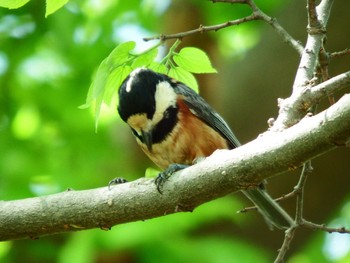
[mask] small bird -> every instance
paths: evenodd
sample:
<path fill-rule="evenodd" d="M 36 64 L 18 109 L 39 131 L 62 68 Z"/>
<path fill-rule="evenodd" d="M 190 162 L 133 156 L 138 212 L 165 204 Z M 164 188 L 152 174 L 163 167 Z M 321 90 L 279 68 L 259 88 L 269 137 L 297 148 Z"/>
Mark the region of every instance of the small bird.
<path fill-rule="evenodd" d="M 161 192 L 161 186 L 169 175 L 194 163 L 210 155 L 217 149 L 232 149 L 240 146 L 239 141 L 221 116 L 199 95 L 186 85 L 164 74 L 157 73 L 149 69 L 143 68 L 137 68 L 128 75 L 119 88 L 119 99 L 118 112 L 123 121 L 129 125 L 138 144 L 148 157 L 159 167 L 165 171 L 158 176 L 155 181 L 158 191 Z M 268 223 L 280 229 L 287 229 L 293 224 L 293 220 L 266 192 L 262 187 L 249 190 L 243 190 L 244 194 L 255 204 Z M 123 179 L 117 178 L 110 183 L 123 183 Z"/>

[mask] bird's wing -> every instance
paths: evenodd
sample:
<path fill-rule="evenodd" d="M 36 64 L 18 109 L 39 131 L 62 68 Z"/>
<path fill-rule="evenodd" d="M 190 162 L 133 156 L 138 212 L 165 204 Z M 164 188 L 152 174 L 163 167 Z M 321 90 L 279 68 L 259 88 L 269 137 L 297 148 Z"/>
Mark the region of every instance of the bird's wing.
<path fill-rule="evenodd" d="M 175 88 L 179 94 L 183 95 L 183 99 L 185 104 L 189 107 L 192 113 L 209 126 L 211 127 L 223 136 L 229 143 L 232 148 L 236 148 L 236 147 L 240 146 L 240 143 L 232 131 L 224 120 L 205 100 L 191 89 L 182 83 L 177 83 Z"/>

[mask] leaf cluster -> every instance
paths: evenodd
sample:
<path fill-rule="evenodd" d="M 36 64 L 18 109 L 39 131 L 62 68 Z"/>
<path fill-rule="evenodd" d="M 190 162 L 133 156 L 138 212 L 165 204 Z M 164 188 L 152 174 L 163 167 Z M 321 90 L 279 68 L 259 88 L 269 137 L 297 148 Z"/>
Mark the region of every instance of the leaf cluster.
<path fill-rule="evenodd" d="M 102 61 L 97 70 L 89 89 L 87 96 L 86 103 L 79 108 L 87 108 L 94 104 L 95 110 L 95 127 L 97 131 L 98 121 L 102 105 L 104 103 L 110 106 L 116 97 L 118 89 L 126 77 L 135 69 L 141 67 L 146 67 L 160 73 L 165 74 L 184 83 L 198 92 L 198 85 L 196 80 L 192 73 L 216 73 L 217 71 L 212 66 L 207 54 L 203 51 L 194 47 L 186 47 L 177 52 L 176 49 L 180 43 L 178 39 L 170 49 L 167 55 L 163 57 L 160 61 L 156 61 L 162 42 L 160 42 L 148 49 L 140 53 L 135 53 L 136 42 L 131 41 L 125 42 L 119 45 Z"/>
<path fill-rule="evenodd" d="M 69 0 L 46 0 L 46 6 L 45 17 L 47 17 L 55 12 L 60 8 L 65 5 L 68 1 Z M 0 7 L 3 7 L 11 9 L 16 9 L 20 7 L 21 7 L 29 2 L 29 0 L 0 0 Z"/>

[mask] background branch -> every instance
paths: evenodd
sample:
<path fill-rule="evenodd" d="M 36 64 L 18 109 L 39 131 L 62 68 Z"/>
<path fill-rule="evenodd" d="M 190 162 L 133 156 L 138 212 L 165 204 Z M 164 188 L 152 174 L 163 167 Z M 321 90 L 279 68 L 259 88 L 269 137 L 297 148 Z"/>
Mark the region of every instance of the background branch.
<path fill-rule="evenodd" d="M 152 40 L 159 39 L 163 41 L 171 39 L 180 39 L 187 36 L 199 33 L 203 33 L 213 31 L 218 31 L 218 30 L 232 26 L 241 24 L 249 21 L 253 21 L 261 18 L 255 15 L 256 14 L 252 14 L 246 17 L 234 20 L 225 22 L 225 23 L 209 26 L 205 26 L 201 25 L 196 29 L 191 30 L 179 33 L 166 35 L 161 35 L 153 37 L 143 38 L 144 41 L 148 41 Z"/>
<path fill-rule="evenodd" d="M 152 40 L 159 39 L 163 41 L 176 38 L 182 38 L 194 34 L 215 31 L 232 26 L 241 24 L 250 21 L 261 20 L 269 24 L 282 38 L 284 42 L 288 44 L 294 49 L 301 55 L 303 51 L 303 46 L 297 41 L 278 23 L 276 19 L 271 17 L 266 14 L 256 5 L 254 1 L 250 0 L 212 0 L 213 3 L 217 3 L 219 2 L 223 3 L 242 4 L 247 4 L 252 9 L 253 13 L 246 17 L 226 22 L 221 24 L 209 26 L 205 26 L 201 25 L 196 29 L 174 34 L 169 34 L 167 35 L 163 34 L 158 36 L 143 38 L 144 41 L 148 41 Z"/>
<path fill-rule="evenodd" d="M 106 187 L 98 189 L 82 191 L 69 191 L 53 195 L 14 201 L 0 201 L 0 240 L 5 240 L 23 238 L 35 238 L 42 235 L 94 228 L 108 229 L 113 225 L 152 218 L 183 211 L 191 211 L 199 205 L 232 192 L 242 189 L 255 186 L 264 179 L 281 173 L 289 169 L 298 167 L 306 161 L 346 143 L 350 138 L 350 95 L 346 95 L 335 104 L 328 109 L 312 117 L 308 118 L 281 133 L 268 132 L 248 144 L 233 150 L 219 150 L 202 162 L 173 175 L 164 186 L 164 194 L 160 195 L 156 190 L 152 180 L 143 178 L 133 182 L 115 186 L 109 191 Z"/>
<path fill-rule="evenodd" d="M 288 250 L 293 239 L 296 228 L 296 226 L 292 226 L 292 227 L 286 230 L 285 232 L 285 236 L 281 247 L 278 252 L 278 254 L 274 262 L 275 263 L 281 263 L 285 262 L 285 256 Z"/>
<path fill-rule="evenodd" d="M 350 54 L 350 49 L 348 48 L 345 49 L 341 51 L 335 52 L 330 53 L 329 56 L 332 59 L 338 57 L 339 57 Z"/>
<path fill-rule="evenodd" d="M 335 233 L 350 234 L 350 230 L 346 229 L 345 227 L 335 228 L 328 227 L 324 225 L 321 225 L 317 224 L 304 220 L 303 220 L 300 225 L 306 228 L 312 229 L 315 230 L 321 230 L 330 233 Z"/>

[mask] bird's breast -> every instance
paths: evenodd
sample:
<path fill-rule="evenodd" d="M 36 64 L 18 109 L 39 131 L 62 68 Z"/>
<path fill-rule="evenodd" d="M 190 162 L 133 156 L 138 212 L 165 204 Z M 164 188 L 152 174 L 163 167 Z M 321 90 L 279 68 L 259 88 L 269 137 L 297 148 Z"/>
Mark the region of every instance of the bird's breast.
<path fill-rule="evenodd" d="M 138 141 L 139 144 L 148 157 L 160 168 L 165 169 L 171 164 L 181 164 L 192 165 L 197 159 L 209 156 L 217 149 L 227 149 L 228 147 L 227 141 L 217 132 L 189 111 L 190 110 L 185 108 L 179 111 L 177 124 L 175 125 L 173 129 L 163 141 L 152 145 L 152 151 L 149 151 L 146 145 Z"/>

